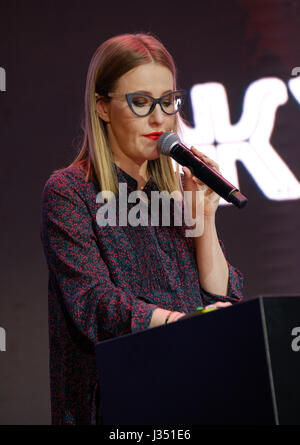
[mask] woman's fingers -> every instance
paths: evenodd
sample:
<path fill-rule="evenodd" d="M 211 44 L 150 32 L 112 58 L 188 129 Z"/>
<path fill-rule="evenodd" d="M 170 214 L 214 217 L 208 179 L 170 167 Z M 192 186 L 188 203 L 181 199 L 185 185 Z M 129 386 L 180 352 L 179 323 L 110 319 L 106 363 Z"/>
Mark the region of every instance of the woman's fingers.
<path fill-rule="evenodd" d="M 218 172 L 220 172 L 220 169 L 218 164 L 202 152 L 201 152 L 194 147 L 192 145 L 191 150 L 193 153 L 195 155 L 204 162 Z M 200 180 L 196 177 L 191 174 L 193 173 L 189 173 L 192 175 L 192 180 L 196 183 L 201 186 L 203 186 L 207 189 L 209 188 Z M 188 168 L 189 172 L 191 171 Z M 210 191 L 212 192 L 211 188 Z"/>
<path fill-rule="evenodd" d="M 188 178 L 191 178 L 192 176 L 192 174 L 189 168 L 187 167 L 183 167 L 182 169 L 185 174 L 186 174 Z"/>
<path fill-rule="evenodd" d="M 191 150 L 193 153 L 194 154 L 202 160 L 207 164 L 211 166 L 216 170 L 219 172 L 220 170 L 219 165 L 214 161 L 203 153 L 198 150 L 194 147 L 192 145 Z"/>
<path fill-rule="evenodd" d="M 177 312 L 178 311 L 173 311 L 170 316 L 168 320 L 168 323 L 174 322 L 186 315 L 185 313 Z"/>
<path fill-rule="evenodd" d="M 207 187 L 203 182 L 193 175 L 189 168 L 187 167 L 183 167 L 182 169 L 185 174 L 186 174 L 187 178 L 191 180 L 202 187 L 206 187 L 204 188 L 207 189 Z M 204 189 L 203 191 L 205 191 Z"/>
<path fill-rule="evenodd" d="M 183 167 L 183 171 L 185 175 L 185 183 L 184 187 L 185 191 L 202 192 L 201 199 L 198 194 L 197 199 L 200 199 L 202 208 L 200 208 L 201 214 L 207 217 L 214 214 L 218 208 L 220 196 L 216 192 L 201 181 L 201 180 L 194 176 L 190 169 L 187 167 Z M 192 153 L 206 164 L 217 172 L 221 171 L 220 170 L 218 164 L 203 153 L 199 151 L 194 147 L 191 148 Z M 191 214 L 194 219 L 196 212 L 195 201 L 196 197 L 193 194 L 193 199 L 191 204 Z M 202 206 L 204 201 L 204 207 Z"/>
<path fill-rule="evenodd" d="M 216 302 L 216 303 L 206 306 L 205 309 L 219 308 L 231 306 L 233 304 L 229 302 Z"/>

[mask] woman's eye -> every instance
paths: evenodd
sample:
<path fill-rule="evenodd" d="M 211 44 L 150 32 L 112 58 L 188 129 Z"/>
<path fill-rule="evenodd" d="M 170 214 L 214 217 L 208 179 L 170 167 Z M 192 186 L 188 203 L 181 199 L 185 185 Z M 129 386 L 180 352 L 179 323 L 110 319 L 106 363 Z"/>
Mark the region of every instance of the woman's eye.
<path fill-rule="evenodd" d="M 169 99 L 169 101 L 163 101 L 163 105 L 164 107 L 168 107 L 172 105 L 172 103 Z"/>
<path fill-rule="evenodd" d="M 141 107 L 146 106 L 148 101 L 146 100 L 148 99 L 142 98 L 133 98 L 132 102 L 134 106 Z"/>

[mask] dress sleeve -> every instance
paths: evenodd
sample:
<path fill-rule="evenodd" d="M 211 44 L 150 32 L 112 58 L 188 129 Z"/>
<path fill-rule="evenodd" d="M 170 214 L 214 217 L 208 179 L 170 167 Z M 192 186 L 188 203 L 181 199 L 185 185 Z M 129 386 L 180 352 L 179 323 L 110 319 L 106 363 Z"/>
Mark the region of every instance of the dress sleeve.
<path fill-rule="evenodd" d="M 227 260 L 226 254 L 223 242 L 219 240 L 221 248 L 223 252 L 226 259 L 229 271 L 228 286 L 227 296 L 223 296 L 215 294 L 213 294 L 206 290 L 201 288 L 201 293 L 202 301 L 205 306 L 214 303 L 218 301 L 235 303 L 240 301 L 243 297 L 242 291 L 243 285 L 243 276 L 241 272 L 236 268 L 230 264 Z M 180 174 L 181 178 L 182 186 L 184 189 L 184 174 Z M 193 247 L 190 248 L 194 249 Z"/>
<path fill-rule="evenodd" d="M 110 278 L 108 269 L 101 256 L 92 224 L 92 217 L 84 201 L 70 185 L 65 178 L 53 179 L 54 175 L 46 182 L 42 198 L 41 227 L 41 238 L 49 270 L 49 279 L 54 281 L 56 290 L 63 312 L 68 314 L 78 330 L 94 344 L 98 341 L 147 328 L 150 324 L 152 313 L 157 306 L 146 303 L 140 296 L 132 295 L 114 285 Z"/>
<path fill-rule="evenodd" d="M 228 286 L 227 296 L 223 296 L 211 293 L 203 289 L 201 289 L 202 296 L 203 302 L 205 306 L 214 303 L 218 301 L 236 303 L 242 300 L 243 296 L 242 292 L 243 284 L 243 276 L 241 272 L 227 261 L 228 269 L 229 269 Z M 219 240 L 221 247 L 226 259 L 226 254 L 223 242 Z"/>

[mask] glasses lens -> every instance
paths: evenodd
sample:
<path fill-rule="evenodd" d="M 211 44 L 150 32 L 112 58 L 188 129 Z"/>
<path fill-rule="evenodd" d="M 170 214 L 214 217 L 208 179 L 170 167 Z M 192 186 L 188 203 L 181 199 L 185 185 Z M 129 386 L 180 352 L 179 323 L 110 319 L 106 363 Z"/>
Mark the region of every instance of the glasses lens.
<path fill-rule="evenodd" d="M 126 97 L 130 107 L 135 114 L 142 117 L 147 115 L 153 111 L 153 107 L 154 101 L 150 96 L 139 94 L 127 94 Z M 159 102 L 160 102 L 162 109 L 165 113 L 170 115 L 174 114 L 179 111 L 183 103 L 184 99 L 184 92 L 180 91 L 174 91 L 162 97 Z"/>
<path fill-rule="evenodd" d="M 131 106 L 133 111 L 139 116 L 144 116 L 148 114 L 150 110 L 153 103 L 153 100 L 149 97 L 136 94 L 138 95 L 135 95 L 131 96 Z"/>
<path fill-rule="evenodd" d="M 161 104 L 161 105 L 164 112 L 168 114 L 174 114 L 179 111 L 183 103 L 183 98 L 184 100 L 183 93 L 181 92 L 173 92 L 163 97 Z"/>

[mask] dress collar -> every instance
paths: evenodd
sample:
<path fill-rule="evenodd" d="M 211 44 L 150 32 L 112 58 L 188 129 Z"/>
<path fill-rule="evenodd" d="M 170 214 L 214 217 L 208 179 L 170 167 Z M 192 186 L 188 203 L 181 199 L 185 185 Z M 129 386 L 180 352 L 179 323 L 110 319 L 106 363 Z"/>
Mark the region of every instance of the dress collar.
<path fill-rule="evenodd" d="M 127 183 L 127 189 L 129 193 L 136 190 L 138 185 L 137 181 L 131 176 L 114 163 L 113 165 L 114 165 L 119 183 Z M 157 186 L 156 185 L 151 176 L 150 176 L 147 182 L 143 188 L 142 187 L 142 191 L 146 192 L 152 190 L 158 190 Z"/>

